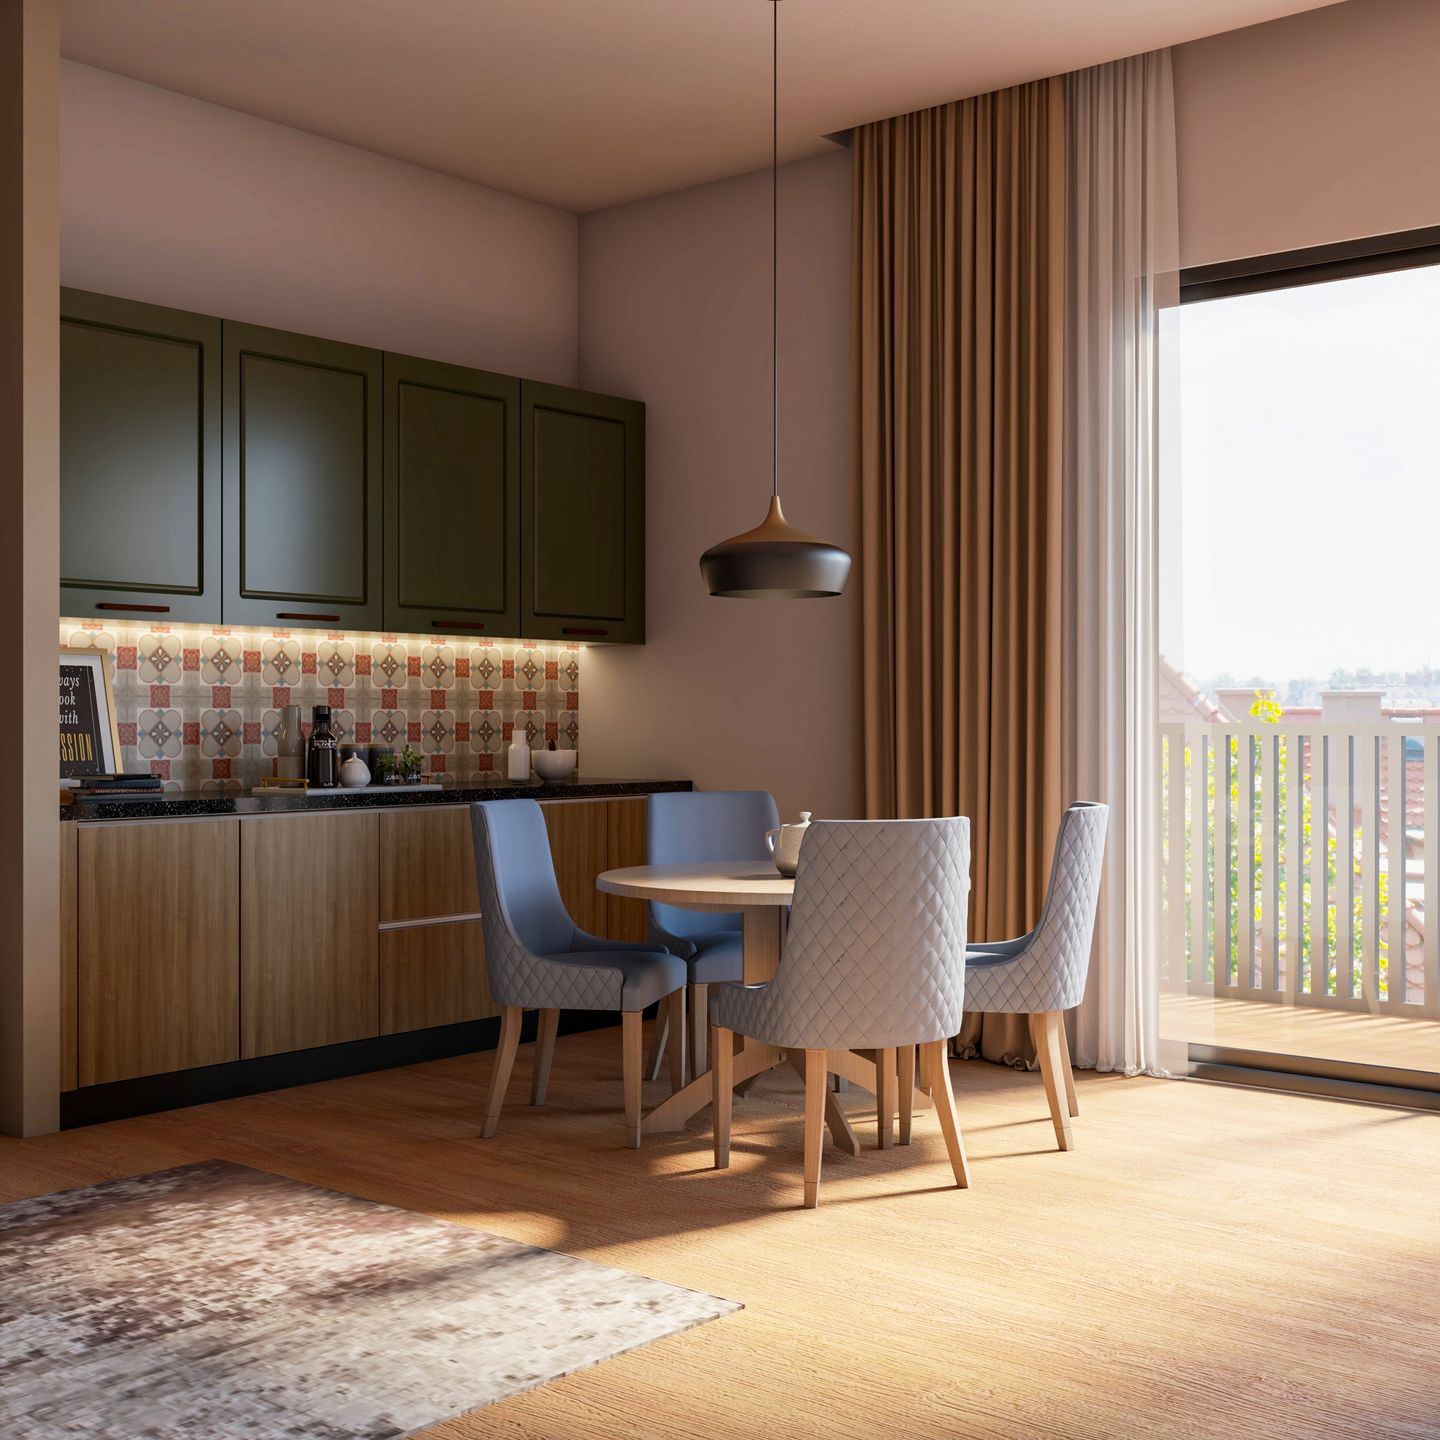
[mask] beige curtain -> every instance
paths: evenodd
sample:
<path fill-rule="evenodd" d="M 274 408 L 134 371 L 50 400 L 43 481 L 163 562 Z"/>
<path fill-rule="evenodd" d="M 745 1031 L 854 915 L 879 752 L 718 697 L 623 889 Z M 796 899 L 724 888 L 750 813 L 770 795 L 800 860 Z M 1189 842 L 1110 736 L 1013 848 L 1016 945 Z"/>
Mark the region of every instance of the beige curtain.
<path fill-rule="evenodd" d="M 1068 795 L 1107 802 L 1110 814 L 1095 945 L 1085 1000 L 1076 1012 L 1073 1053 L 1079 1066 L 1127 1072 L 1164 1073 L 1159 1032 L 1160 968 L 1158 738 L 1159 357 L 1161 308 L 1171 301 L 1179 248 L 1171 52 L 1158 51 L 1075 72 L 1067 78 L 1068 204 L 1065 594 L 1066 722 L 1062 773 Z"/>
<path fill-rule="evenodd" d="M 972 821 L 973 875 L 969 933 L 978 940 L 1017 936 L 1034 924 L 1043 895 L 1061 802 L 1062 365 L 1064 334 L 1065 104 L 1063 81 L 1052 79 L 861 127 L 854 133 L 852 408 L 861 511 L 862 743 L 866 813 L 874 818 L 966 814 Z M 1021 1019 L 972 1017 L 961 1040 L 988 1058 L 1020 1064 L 1032 1055 Z"/>

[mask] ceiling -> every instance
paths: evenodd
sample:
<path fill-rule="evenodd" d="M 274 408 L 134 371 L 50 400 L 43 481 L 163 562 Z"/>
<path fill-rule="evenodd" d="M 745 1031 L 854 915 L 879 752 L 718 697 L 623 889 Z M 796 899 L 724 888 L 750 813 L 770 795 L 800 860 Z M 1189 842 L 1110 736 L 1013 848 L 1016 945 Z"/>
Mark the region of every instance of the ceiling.
<path fill-rule="evenodd" d="M 770 159 L 770 8 L 768 0 L 62 0 L 62 51 L 71 59 L 564 209 L 585 211 L 761 167 Z M 826 135 L 863 122 L 1322 6 L 1334 0 L 784 0 L 780 12 L 782 156 L 788 160 L 824 151 Z"/>

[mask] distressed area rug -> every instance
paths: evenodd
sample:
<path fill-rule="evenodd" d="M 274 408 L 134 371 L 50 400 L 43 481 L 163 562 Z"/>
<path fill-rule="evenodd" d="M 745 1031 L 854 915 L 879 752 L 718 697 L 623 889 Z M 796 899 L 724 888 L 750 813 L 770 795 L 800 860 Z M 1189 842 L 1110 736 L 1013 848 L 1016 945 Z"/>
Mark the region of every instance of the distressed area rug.
<path fill-rule="evenodd" d="M 88 1436 L 95 1440 L 382 1440 L 405 1435 L 742 1307 L 729 1301 L 230 1163 L 209 1162 L 0 1206 L 0 1436 L 39 1440 Z"/>

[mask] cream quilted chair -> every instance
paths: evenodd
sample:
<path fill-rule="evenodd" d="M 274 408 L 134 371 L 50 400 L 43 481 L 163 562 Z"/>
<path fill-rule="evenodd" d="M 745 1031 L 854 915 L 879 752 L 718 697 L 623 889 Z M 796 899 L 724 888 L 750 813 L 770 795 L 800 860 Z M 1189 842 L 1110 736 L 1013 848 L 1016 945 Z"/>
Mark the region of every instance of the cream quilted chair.
<path fill-rule="evenodd" d="M 712 1061 L 715 1077 L 715 1164 L 728 1167 L 734 1032 L 804 1057 L 805 1088 L 804 1196 L 807 1209 L 817 1204 L 829 1051 L 873 1049 L 880 1074 L 894 1077 L 897 1048 L 919 1047 L 923 1084 L 931 1085 L 957 1185 L 968 1186 L 968 1172 L 945 1055 L 946 1040 L 959 1028 L 964 1006 L 966 933 L 970 864 L 969 821 L 963 818 L 888 821 L 818 821 L 811 824 L 801 849 L 788 934 L 775 979 L 762 985 L 725 984 L 711 991 Z M 881 1098 L 882 1134 L 888 1106 Z"/>
<path fill-rule="evenodd" d="M 1046 897 L 1038 924 L 1029 934 L 1010 941 L 979 943 L 968 949 L 964 1008 L 972 1012 L 1028 1015 L 1060 1150 L 1073 1149 L 1071 1118 L 1079 1113 L 1063 1016 L 1083 999 L 1090 958 L 1108 821 L 1108 806 L 1094 802 L 1079 802 L 1067 808 L 1059 828 Z"/>

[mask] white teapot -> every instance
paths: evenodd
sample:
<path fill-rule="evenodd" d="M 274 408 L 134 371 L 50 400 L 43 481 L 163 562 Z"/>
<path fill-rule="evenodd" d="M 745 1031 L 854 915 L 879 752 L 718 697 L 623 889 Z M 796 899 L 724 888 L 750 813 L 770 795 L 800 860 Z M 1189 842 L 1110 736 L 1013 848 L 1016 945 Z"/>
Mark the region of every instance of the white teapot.
<path fill-rule="evenodd" d="M 777 869 L 783 876 L 792 877 L 796 874 L 801 843 L 811 821 L 812 812 L 801 811 L 799 824 L 786 824 L 766 832 L 765 839 Z"/>

